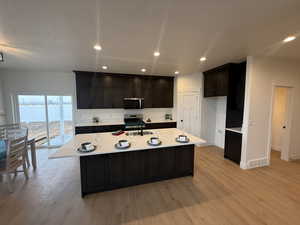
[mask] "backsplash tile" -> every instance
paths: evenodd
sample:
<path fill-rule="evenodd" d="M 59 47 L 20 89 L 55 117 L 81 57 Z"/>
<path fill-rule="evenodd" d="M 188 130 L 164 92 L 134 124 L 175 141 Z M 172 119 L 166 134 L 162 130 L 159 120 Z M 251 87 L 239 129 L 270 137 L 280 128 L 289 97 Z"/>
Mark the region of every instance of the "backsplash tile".
<path fill-rule="evenodd" d="M 123 121 L 124 115 L 125 114 L 142 114 L 144 115 L 144 119 L 150 118 L 152 120 L 160 120 L 164 119 L 166 113 L 170 114 L 172 114 L 174 121 L 176 118 L 176 114 L 174 110 L 174 108 L 151 108 L 147 109 L 132 110 L 118 109 L 79 109 L 75 111 L 75 123 L 85 123 L 92 122 L 92 118 L 95 117 L 99 117 L 100 121 L 100 122 L 104 122 Z"/>

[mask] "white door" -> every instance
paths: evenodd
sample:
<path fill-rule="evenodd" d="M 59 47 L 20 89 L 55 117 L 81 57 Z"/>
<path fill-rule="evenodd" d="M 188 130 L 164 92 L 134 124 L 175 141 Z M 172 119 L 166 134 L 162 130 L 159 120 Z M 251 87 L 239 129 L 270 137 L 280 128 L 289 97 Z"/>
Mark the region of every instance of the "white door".
<path fill-rule="evenodd" d="M 178 114 L 178 128 L 184 131 L 185 132 L 192 134 L 199 137 L 200 135 L 200 94 L 196 93 L 183 93 L 178 95 L 178 108 L 177 106 Z"/>
<path fill-rule="evenodd" d="M 286 88 L 287 91 L 285 108 L 284 121 L 282 128 L 282 134 L 281 145 L 282 149 L 281 154 L 281 159 L 284 160 L 288 161 L 290 157 L 289 152 L 290 145 L 289 147 L 290 140 L 290 134 L 291 120 L 292 114 L 291 116 L 292 111 L 291 106 L 292 108 L 292 88 Z"/>
<path fill-rule="evenodd" d="M 290 157 L 289 154 L 290 133 L 292 112 L 291 108 L 292 106 L 292 92 L 293 88 L 289 87 L 275 86 L 274 89 L 273 99 L 272 116 L 271 142 L 271 149 L 276 150 L 281 152 L 281 159 L 288 161 Z"/>

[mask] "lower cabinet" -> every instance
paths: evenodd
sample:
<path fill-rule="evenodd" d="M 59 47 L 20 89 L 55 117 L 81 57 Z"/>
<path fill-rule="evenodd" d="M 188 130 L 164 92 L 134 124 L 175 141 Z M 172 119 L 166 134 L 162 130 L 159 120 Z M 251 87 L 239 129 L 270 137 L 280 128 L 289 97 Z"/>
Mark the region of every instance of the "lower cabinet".
<path fill-rule="evenodd" d="M 225 137 L 225 144 L 224 157 L 238 164 L 240 164 L 241 158 L 242 140 L 242 134 L 240 133 L 230 131 L 226 130 Z"/>
<path fill-rule="evenodd" d="M 123 130 L 125 129 L 125 125 L 121 125 L 121 124 L 119 125 L 114 125 L 96 126 L 81 126 L 75 127 L 75 135 L 80 134 L 92 133 L 96 133 L 111 132 L 119 130 Z"/>
<path fill-rule="evenodd" d="M 192 176 L 194 168 L 194 145 L 188 145 L 184 146 L 180 146 L 154 149 L 127 152 L 88 156 L 84 156 L 80 157 L 82 196 L 83 196 L 89 193 L 97 192 L 136 185 L 184 176 Z"/>
<path fill-rule="evenodd" d="M 164 123 L 146 123 L 146 128 L 144 129 L 156 129 L 171 128 L 175 128 L 177 127 L 177 123 L 175 122 L 168 122 Z"/>
<path fill-rule="evenodd" d="M 92 133 L 112 132 L 119 130 L 125 130 L 125 125 L 123 125 L 119 124 L 121 125 L 117 125 L 93 126 L 81 126 L 75 127 L 75 135 L 79 134 Z M 167 122 L 163 123 L 147 123 L 145 129 L 155 129 L 172 128 L 176 128 L 177 124 L 176 122 Z"/>

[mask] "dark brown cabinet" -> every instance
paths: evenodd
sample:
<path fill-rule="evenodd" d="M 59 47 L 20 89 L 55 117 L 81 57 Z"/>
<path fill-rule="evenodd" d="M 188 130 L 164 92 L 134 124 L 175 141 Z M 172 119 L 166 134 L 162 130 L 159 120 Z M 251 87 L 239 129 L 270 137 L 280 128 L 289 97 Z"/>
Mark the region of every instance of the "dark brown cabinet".
<path fill-rule="evenodd" d="M 242 140 L 242 134 L 240 133 L 230 131 L 226 130 L 225 137 L 225 142 L 224 157 L 238 164 L 240 164 L 241 158 Z"/>
<path fill-rule="evenodd" d="M 133 151 L 90 156 L 84 156 L 80 157 L 82 192 L 82 196 L 91 193 L 125 187 L 152 182 L 184 176 L 192 176 L 194 168 L 194 145 L 186 145 L 184 146 L 179 146 L 158 148 L 154 149 Z"/>
<path fill-rule="evenodd" d="M 226 116 L 226 127 L 229 128 L 238 127 L 242 127 L 243 122 L 244 104 L 245 90 L 246 68 L 246 62 L 244 62 L 236 65 L 235 64 L 234 71 L 230 74 L 229 79 L 229 88 L 227 97 Z"/>
<path fill-rule="evenodd" d="M 111 132 L 121 130 L 126 130 L 125 127 L 126 126 L 121 124 L 119 125 L 108 125 L 100 126 L 102 125 L 96 126 L 76 126 L 75 129 L 75 134 L 95 133 Z M 171 128 L 175 128 L 177 127 L 177 123 L 175 122 L 166 122 L 164 123 L 147 123 L 145 129 L 156 129 Z"/>
<path fill-rule="evenodd" d="M 229 79 L 229 75 L 231 70 L 232 64 L 227 64 L 210 70 L 203 73 L 204 75 L 204 97 L 212 97 L 223 96 L 227 96 L 228 92 Z"/>
<path fill-rule="evenodd" d="M 91 109 L 114 108 L 123 108 L 123 99 L 134 97 L 144 98 L 144 108 L 169 108 L 173 107 L 174 77 L 158 76 L 153 76 L 131 75 L 121 74 L 103 73 L 93 72 L 75 71 L 76 81 L 77 107 L 79 109 Z"/>

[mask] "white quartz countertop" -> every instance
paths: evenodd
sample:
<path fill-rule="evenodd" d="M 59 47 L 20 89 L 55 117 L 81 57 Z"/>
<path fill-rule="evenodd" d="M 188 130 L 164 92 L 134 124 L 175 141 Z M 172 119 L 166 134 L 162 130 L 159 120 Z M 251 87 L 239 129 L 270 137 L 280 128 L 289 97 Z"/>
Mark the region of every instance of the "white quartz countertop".
<path fill-rule="evenodd" d="M 121 121 L 109 121 L 96 123 L 92 122 L 80 122 L 75 124 L 76 127 L 93 126 L 101 126 L 118 125 L 123 125 L 125 124 L 123 120 L 119 120 Z M 146 123 L 161 123 L 176 122 L 176 120 L 163 120 L 165 119 L 157 120 L 151 120 L 151 122 L 148 122 L 146 121 L 147 119 L 142 120 Z"/>
<path fill-rule="evenodd" d="M 75 136 L 66 144 L 58 149 L 57 152 L 50 156 L 49 158 L 54 158 L 75 157 L 92 155 L 103 154 L 116 153 L 129 151 L 133 151 L 166 147 L 195 144 L 196 145 L 200 145 L 206 143 L 206 141 L 202 139 L 189 134 L 182 131 L 176 128 L 171 128 L 167 129 L 161 129 L 151 130 L 153 133 L 153 135 L 136 136 L 126 136 L 125 133 L 119 136 L 113 136 L 110 132 L 104 133 L 81 134 Z M 95 151 L 88 153 L 80 153 L 76 150 L 85 142 L 90 142 L 97 147 Z M 125 139 L 131 143 L 131 147 L 127 149 L 123 150 L 116 149 L 114 146 L 118 141 Z M 159 138 L 163 143 L 159 146 L 149 146 L 146 141 L 155 136 Z M 184 134 L 190 139 L 190 143 L 179 143 L 174 140 L 179 134 Z"/>
<path fill-rule="evenodd" d="M 238 133 L 241 133 L 242 135 L 242 127 L 237 127 L 239 128 L 226 128 L 226 130 Z"/>

